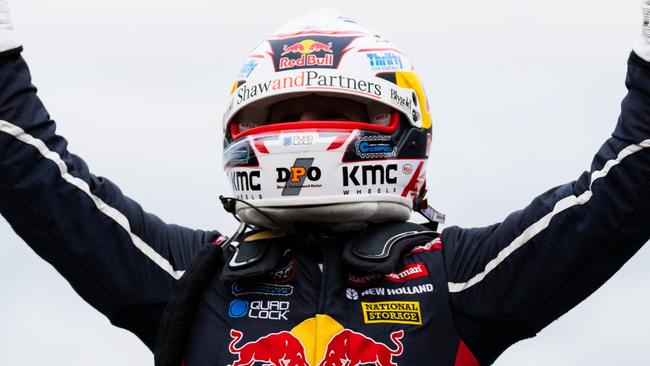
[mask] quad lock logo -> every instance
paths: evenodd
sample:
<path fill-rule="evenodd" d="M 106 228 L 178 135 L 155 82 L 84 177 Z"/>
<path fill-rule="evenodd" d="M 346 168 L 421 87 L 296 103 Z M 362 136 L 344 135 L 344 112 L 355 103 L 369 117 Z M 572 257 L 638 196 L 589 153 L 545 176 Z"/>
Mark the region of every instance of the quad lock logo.
<path fill-rule="evenodd" d="M 299 158 L 295 160 L 294 165 L 290 168 L 276 168 L 277 176 L 276 183 L 284 183 L 284 185 L 278 185 L 277 188 L 282 190 L 282 196 L 297 196 L 303 188 L 319 188 L 323 185 L 315 183 L 307 183 L 307 181 L 312 182 L 317 182 L 320 180 L 322 173 L 318 167 L 312 165 L 314 161 L 314 158 Z"/>
<path fill-rule="evenodd" d="M 294 136 L 284 136 L 282 141 L 282 145 L 285 147 L 294 146 L 301 146 L 312 145 L 314 141 L 314 136 L 312 135 L 296 135 Z"/>
<path fill-rule="evenodd" d="M 287 316 L 290 310 L 290 303 L 287 301 L 265 300 L 250 301 L 237 299 L 231 301 L 228 310 L 229 317 L 234 318 L 242 318 L 247 317 L 253 319 L 280 320 L 288 320 Z"/>

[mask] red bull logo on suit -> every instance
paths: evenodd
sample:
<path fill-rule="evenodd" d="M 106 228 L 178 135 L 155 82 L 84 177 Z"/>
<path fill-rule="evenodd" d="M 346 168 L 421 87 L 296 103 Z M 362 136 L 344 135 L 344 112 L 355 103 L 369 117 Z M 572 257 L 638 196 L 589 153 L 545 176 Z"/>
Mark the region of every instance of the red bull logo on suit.
<path fill-rule="evenodd" d="M 402 341 L 405 331 L 399 330 L 389 334 L 389 344 L 382 343 L 364 334 L 344 328 L 333 319 L 324 315 L 318 315 L 319 321 L 315 318 L 309 319 L 289 331 L 283 331 L 262 336 L 241 345 L 245 336 L 243 332 L 234 329 L 230 331 L 231 340 L 228 349 L 236 358 L 231 366 L 357 366 L 361 365 L 390 366 L 398 366 L 398 358 L 403 354 L 404 348 Z M 316 323 L 320 324 L 317 332 L 315 327 Z"/>

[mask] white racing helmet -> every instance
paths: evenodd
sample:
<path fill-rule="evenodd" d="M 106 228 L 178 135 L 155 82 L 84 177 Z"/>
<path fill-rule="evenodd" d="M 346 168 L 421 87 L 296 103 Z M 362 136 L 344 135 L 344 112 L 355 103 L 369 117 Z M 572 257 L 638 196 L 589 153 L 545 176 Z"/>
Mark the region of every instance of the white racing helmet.
<path fill-rule="evenodd" d="M 280 223 L 311 222 L 352 224 L 407 220 L 411 212 L 425 196 L 425 170 L 431 142 L 431 118 L 425 93 L 412 64 L 392 42 L 348 19 L 320 11 L 292 21 L 261 42 L 249 56 L 231 90 L 231 99 L 224 116 L 224 147 L 223 164 L 236 198 L 247 201 Z M 273 123 L 270 118 L 272 107 L 278 103 L 313 95 L 329 99 L 330 103 L 338 98 L 353 100 L 365 108 L 368 117 L 358 121 L 319 120 Z M 250 206 L 239 202 L 235 208 L 237 216 L 246 223 L 261 226 L 274 226 L 266 216 Z"/>

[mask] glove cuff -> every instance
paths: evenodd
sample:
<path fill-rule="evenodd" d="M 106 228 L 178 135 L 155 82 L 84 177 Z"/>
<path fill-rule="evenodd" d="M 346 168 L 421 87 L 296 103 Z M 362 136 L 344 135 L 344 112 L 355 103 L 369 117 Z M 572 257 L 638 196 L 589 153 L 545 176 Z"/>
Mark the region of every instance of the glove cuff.
<path fill-rule="evenodd" d="M 6 1 L 0 0 L 0 53 L 4 53 L 4 52 L 18 48 L 21 46 L 16 33 L 13 29 L 11 18 L 8 5 Z"/>
<path fill-rule="evenodd" d="M 642 32 L 635 42 L 634 47 L 634 52 L 640 57 L 646 61 L 650 63 L 650 0 L 643 0 L 641 8 L 643 21 L 642 28 Z"/>

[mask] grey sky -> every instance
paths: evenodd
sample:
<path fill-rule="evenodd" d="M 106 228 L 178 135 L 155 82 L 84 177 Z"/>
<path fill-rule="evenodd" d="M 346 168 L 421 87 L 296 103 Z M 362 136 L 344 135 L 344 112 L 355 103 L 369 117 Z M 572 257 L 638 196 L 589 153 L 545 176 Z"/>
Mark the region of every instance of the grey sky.
<path fill-rule="evenodd" d="M 500 0 L 430 1 L 330 1 L 326 4 L 312 1 L 118 0 L 109 1 L 67 0 L 10 0 L 16 27 L 23 35 L 26 56 L 42 98 L 59 125 L 59 132 L 70 140 L 70 149 L 87 161 L 95 174 L 108 177 L 148 210 L 171 222 L 204 229 L 216 228 L 229 235 L 236 222 L 222 212 L 216 196 L 230 192 L 221 168 L 220 118 L 229 88 L 245 57 L 260 38 L 287 20 L 325 4 L 383 31 L 409 55 L 426 85 L 434 118 L 434 145 L 429 170 L 430 201 L 447 214 L 449 225 L 476 226 L 491 224 L 527 204 L 536 194 L 573 179 L 590 166 L 592 156 L 614 127 L 622 97 L 627 55 L 641 25 L 637 1 L 559 0 L 533 1 Z M 0 344 L 5 365 L 152 365 L 152 356 L 133 335 L 110 326 L 106 319 L 80 300 L 56 272 L 33 253 L 0 218 L 0 292 Z M 650 292 L 646 283 L 650 275 L 650 249 L 645 248 L 596 294 L 534 338 L 514 346 L 495 364 L 512 366 L 650 364 Z"/>

